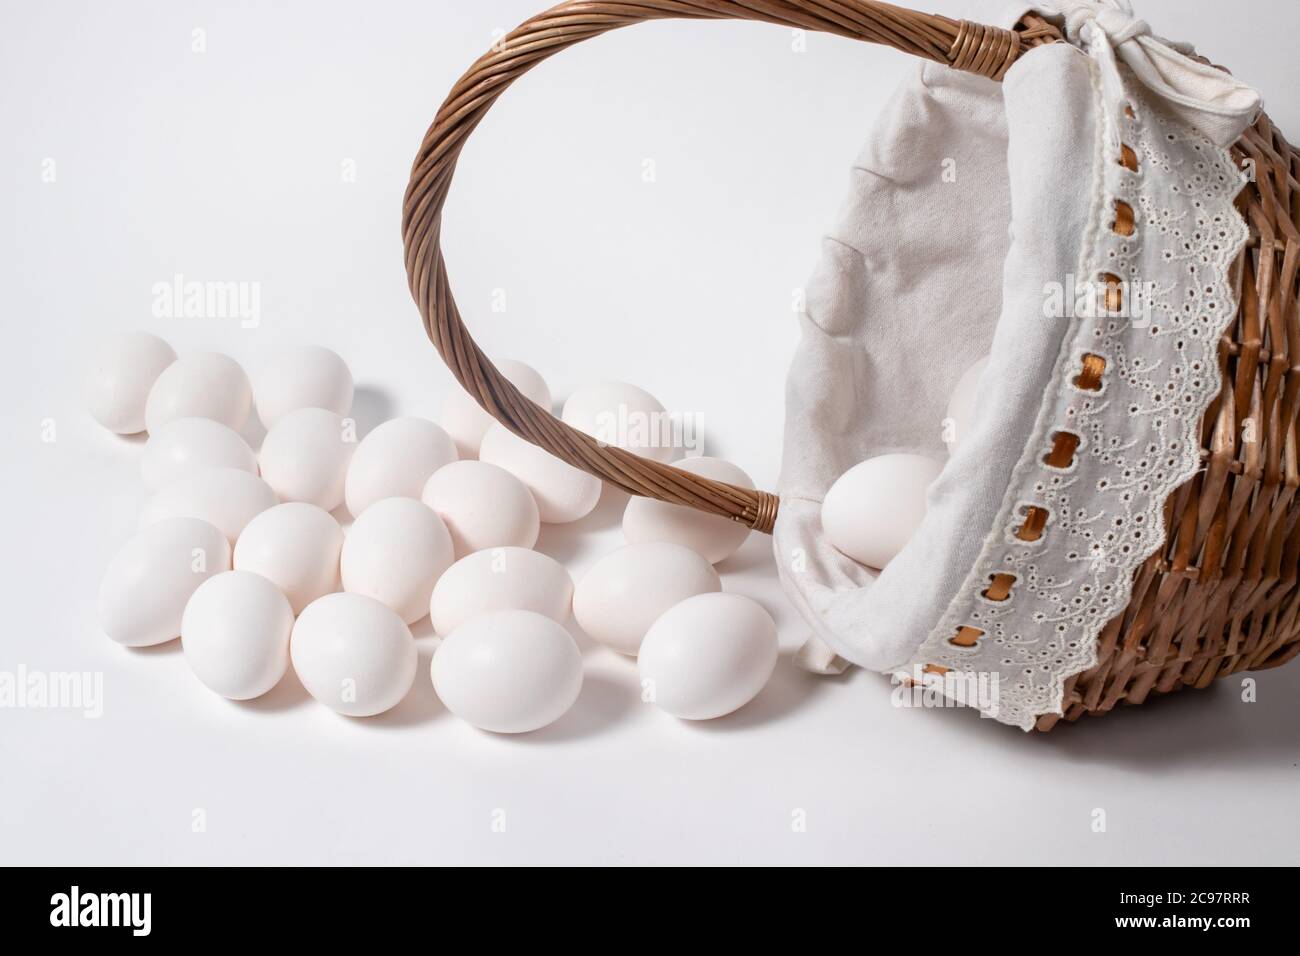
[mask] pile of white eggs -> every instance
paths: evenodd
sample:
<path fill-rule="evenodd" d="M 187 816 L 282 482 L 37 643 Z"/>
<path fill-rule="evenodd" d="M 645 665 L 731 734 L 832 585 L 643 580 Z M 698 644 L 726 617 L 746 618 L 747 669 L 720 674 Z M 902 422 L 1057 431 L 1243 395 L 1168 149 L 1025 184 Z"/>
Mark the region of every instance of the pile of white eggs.
<path fill-rule="evenodd" d="M 534 549 L 542 523 L 576 522 L 594 510 L 602 490 L 599 480 L 555 458 L 498 424 L 458 387 L 448 395 L 436 420 L 396 417 L 359 436 L 351 412 L 354 379 L 342 357 L 324 347 L 300 347 L 278 354 L 249 376 L 233 358 L 213 351 L 178 356 L 166 342 L 141 331 L 116 338 L 98 350 L 86 386 L 87 408 L 102 425 L 119 434 L 149 433 L 139 463 L 151 495 L 140 515 L 140 530 L 114 556 L 101 582 L 98 619 L 110 639 L 133 647 L 181 639 L 185 659 L 201 683 L 224 697 L 243 701 L 270 692 L 292 667 L 311 697 L 346 716 L 377 715 L 399 704 L 417 680 L 417 649 L 410 625 L 427 616 L 439 641 L 431 666 L 432 686 L 450 711 L 476 727 L 508 734 L 546 727 L 569 710 L 582 691 L 584 659 L 567 626 L 571 616 L 591 638 L 636 659 L 644 698 L 677 717 L 706 720 L 732 712 L 756 697 L 773 673 L 778 653 L 777 628 L 768 613 L 750 598 L 723 592 L 715 565 L 738 550 L 749 530 L 725 519 L 646 499 L 631 498 L 622 521 L 627 545 L 599 560 L 576 585 L 558 561 Z M 576 390 L 564 405 L 563 420 L 590 433 L 610 414 L 664 415 L 661 403 L 630 384 L 601 384 Z M 520 362 L 497 365 L 529 399 L 550 408 L 551 392 L 539 374 Z M 748 476 L 726 461 L 697 456 L 678 463 L 696 473 L 753 488 Z M 267 430 L 256 452 L 244 436 L 254 411 Z M 670 461 L 676 452 L 650 444 L 628 449 Z"/>
<path fill-rule="evenodd" d="M 908 453 L 888 453 L 866 459 L 847 470 L 833 483 L 822 500 L 821 521 L 826 538 L 838 551 L 870 569 L 881 570 L 901 552 L 919 528 L 926 514 L 928 490 L 943 470 L 944 463 L 927 456 Z M 976 399 L 980 393 L 980 378 L 989 364 L 986 356 L 975 363 L 959 378 L 950 397 L 941 434 L 951 453 L 974 426 Z"/>

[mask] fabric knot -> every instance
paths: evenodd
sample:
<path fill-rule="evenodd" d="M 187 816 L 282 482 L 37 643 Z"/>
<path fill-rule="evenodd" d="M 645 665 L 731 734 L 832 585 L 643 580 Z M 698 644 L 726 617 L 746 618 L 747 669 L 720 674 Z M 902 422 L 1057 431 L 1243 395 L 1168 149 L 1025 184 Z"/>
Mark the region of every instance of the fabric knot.
<path fill-rule="evenodd" d="M 1123 82 L 1118 69 L 1120 61 L 1129 68 L 1141 84 L 1181 120 L 1201 131 L 1218 146 L 1229 147 L 1256 118 L 1263 104 L 1259 93 L 1224 71 L 1193 59 L 1191 47 L 1155 36 L 1147 22 L 1136 17 L 1129 0 L 1042 0 L 1038 11 L 1059 23 L 1067 40 L 1092 54 L 1102 69 L 1104 85 L 1122 96 Z"/>
<path fill-rule="evenodd" d="M 1056 4 L 1065 18 L 1064 27 L 1067 38 L 1078 45 L 1087 40 L 1086 31 L 1091 28 L 1101 29 L 1114 47 L 1138 36 L 1150 35 L 1151 31 L 1147 22 L 1135 17 L 1131 5 L 1125 0 L 1117 0 L 1114 6 L 1088 0 L 1065 0 Z"/>

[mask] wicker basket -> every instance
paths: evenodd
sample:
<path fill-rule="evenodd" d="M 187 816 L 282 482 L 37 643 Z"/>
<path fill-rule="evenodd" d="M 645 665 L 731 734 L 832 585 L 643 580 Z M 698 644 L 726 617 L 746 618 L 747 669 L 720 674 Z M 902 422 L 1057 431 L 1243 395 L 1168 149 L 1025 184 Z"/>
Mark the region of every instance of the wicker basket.
<path fill-rule="evenodd" d="M 1253 163 L 1254 177 L 1238 201 L 1252 235 L 1235 268 L 1239 311 L 1219 347 L 1223 386 L 1203 421 L 1202 470 L 1169 498 L 1166 545 L 1137 570 L 1130 604 L 1101 631 L 1096 666 L 1068 680 L 1063 705 L 1065 720 L 1107 712 L 1120 702 L 1140 704 L 1153 694 L 1208 685 L 1218 677 L 1282 665 L 1300 652 L 1300 542 L 1296 424 L 1300 377 L 1291 367 L 1292 350 L 1300 351 L 1300 156 L 1263 115 L 1233 148 L 1235 160 Z M 529 401 L 501 375 L 471 339 L 453 299 L 440 246 L 441 212 L 461 148 L 473 128 L 513 80 L 547 57 L 581 40 L 648 19 L 674 18 L 758 20 L 879 43 L 958 69 L 999 80 L 1020 55 L 1038 45 L 1061 41 L 1055 26 L 1028 15 L 1012 31 L 924 14 L 868 0 L 644 0 L 637 2 L 567 2 L 522 24 L 472 66 L 452 90 L 422 142 L 405 198 L 403 232 L 409 284 L 430 338 L 462 386 L 503 425 L 556 456 L 632 494 L 643 495 L 729 517 L 759 531 L 771 532 L 779 503 L 773 494 L 723 484 L 598 443 Z M 1050 714 L 1037 721 L 1038 730 L 1049 730 L 1061 718 Z"/>

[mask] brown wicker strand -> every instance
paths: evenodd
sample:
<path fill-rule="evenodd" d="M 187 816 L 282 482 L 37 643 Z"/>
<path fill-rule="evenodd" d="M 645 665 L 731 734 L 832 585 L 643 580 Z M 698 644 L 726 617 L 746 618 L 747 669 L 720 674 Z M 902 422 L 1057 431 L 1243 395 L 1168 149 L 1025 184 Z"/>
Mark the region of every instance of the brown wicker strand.
<path fill-rule="evenodd" d="M 977 74 L 1000 81 L 1020 53 L 1020 36 L 1014 32 L 964 20 L 959 23 L 958 33 L 950 50 L 949 57 L 953 68 Z"/>

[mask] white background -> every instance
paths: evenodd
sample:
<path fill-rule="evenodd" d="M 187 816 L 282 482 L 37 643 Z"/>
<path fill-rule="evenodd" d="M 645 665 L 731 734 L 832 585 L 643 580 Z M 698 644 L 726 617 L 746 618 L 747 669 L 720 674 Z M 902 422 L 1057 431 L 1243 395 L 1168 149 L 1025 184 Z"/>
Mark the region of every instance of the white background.
<path fill-rule="evenodd" d="M 236 705 L 206 692 L 189 673 L 177 643 L 136 652 L 107 641 L 93 619 L 98 576 L 138 520 L 140 443 L 103 433 L 79 407 L 78 377 L 97 340 L 112 329 L 149 328 L 184 349 L 223 348 L 251 367 L 282 343 L 323 342 L 353 365 L 362 428 L 397 413 L 432 415 L 451 380 L 425 337 L 405 286 L 399 232 L 400 202 L 413 154 L 445 91 L 494 36 L 537 10 L 539 2 L 5 2 L 0 42 L 0 98 L 5 362 L 0 391 L 7 450 L 0 478 L 6 508 L 0 670 L 103 671 L 104 717 L 49 710 L 0 710 L 0 861 L 30 863 L 1055 863 L 1296 862 L 1300 845 L 1300 665 L 1258 675 L 1258 703 L 1241 703 L 1238 679 L 1041 735 L 1025 735 L 967 712 L 895 709 L 886 678 L 855 670 L 839 679 L 812 678 L 782 661 L 770 686 L 750 707 L 712 724 L 682 724 L 637 699 L 634 665 L 582 639 L 588 680 L 576 708 L 548 730 L 516 739 L 479 733 L 445 712 L 426 679 L 432 637 L 421 637 L 421 672 L 409 699 L 384 717 L 351 721 L 314 703 L 291 676 L 264 700 Z M 544 371 L 559 398 L 587 380 L 630 379 L 706 422 L 708 452 L 732 458 L 770 489 L 778 476 L 783 374 L 796 339 L 790 297 L 808 275 L 875 113 L 911 64 L 897 52 L 816 35 L 796 54 L 788 30 L 760 24 L 668 22 L 638 26 L 573 48 L 529 73 L 495 108 L 465 149 L 448 208 L 444 242 L 461 309 L 489 355 L 522 358 Z M 1189 40 L 1263 90 L 1279 126 L 1298 132 L 1295 2 L 1144 2 L 1139 7 L 1158 32 Z M 188 279 L 260 282 L 263 321 L 154 319 L 151 286 L 180 272 Z M 726 587 L 755 596 L 778 618 L 787 652 L 806 634 L 777 589 L 767 539 L 756 535 L 722 568 Z M 567 562 L 575 575 L 620 542 L 618 497 L 608 494 L 591 520 L 545 530 L 539 547 Z M 993 19 L 996 6 L 933 1 L 937 11 Z M 507 312 L 490 311 L 493 289 L 506 290 Z M 206 53 L 192 52 L 193 29 L 206 30 Z M 1106 811 L 1107 832 L 1093 832 L 1094 810 Z"/>

